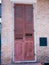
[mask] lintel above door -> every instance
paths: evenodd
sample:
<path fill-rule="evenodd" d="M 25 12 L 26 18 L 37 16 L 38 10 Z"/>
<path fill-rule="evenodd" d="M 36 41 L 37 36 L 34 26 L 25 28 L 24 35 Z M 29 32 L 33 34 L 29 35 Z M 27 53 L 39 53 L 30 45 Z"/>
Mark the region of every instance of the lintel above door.
<path fill-rule="evenodd" d="M 11 0 L 12 2 L 17 3 L 29 4 L 32 4 L 37 2 L 37 0 Z"/>

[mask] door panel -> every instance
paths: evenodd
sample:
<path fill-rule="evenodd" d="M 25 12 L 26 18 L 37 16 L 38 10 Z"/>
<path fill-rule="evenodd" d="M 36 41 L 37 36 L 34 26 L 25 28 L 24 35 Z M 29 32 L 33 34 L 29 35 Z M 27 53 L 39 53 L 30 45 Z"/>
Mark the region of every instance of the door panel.
<path fill-rule="evenodd" d="M 33 28 L 34 30 L 33 17 L 33 6 L 32 5 L 28 5 L 24 4 L 25 5 L 21 4 L 14 4 L 14 61 L 24 61 L 35 60 L 34 51 L 34 33 Z"/>
<path fill-rule="evenodd" d="M 22 61 L 24 59 L 23 54 L 24 54 L 23 51 L 23 42 L 21 41 L 17 41 L 15 42 L 15 46 L 14 51 L 15 49 L 14 56 L 14 60 L 16 61 L 20 61 L 21 60 Z"/>
<path fill-rule="evenodd" d="M 14 31 L 15 41 L 19 39 L 23 39 L 23 12 L 22 14 L 23 10 L 23 6 L 21 5 L 15 5 L 14 8 L 14 29 L 15 33 Z"/>
<path fill-rule="evenodd" d="M 34 48 L 33 50 L 34 47 L 33 42 L 29 41 L 27 41 L 26 43 L 25 41 L 24 50 L 24 60 L 34 60 L 34 53 L 33 55 L 34 52 Z"/>
<path fill-rule="evenodd" d="M 21 60 L 22 61 L 24 59 L 23 54 L 24 54 L 23 51 L 23 46 L 24 48 L 23 43 L 23 6 L 21 5 L 16 4 L 18 5 L 16 5 L 15 3 L 14 8 L 14 61 L 20 61 Z"/>

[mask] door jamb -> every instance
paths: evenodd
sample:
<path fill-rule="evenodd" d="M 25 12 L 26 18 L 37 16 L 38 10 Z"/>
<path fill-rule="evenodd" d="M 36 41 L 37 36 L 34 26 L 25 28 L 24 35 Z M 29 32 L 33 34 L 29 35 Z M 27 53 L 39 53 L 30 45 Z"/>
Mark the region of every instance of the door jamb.
<path fill-rule="evenodd" d="M 12 26 L 13 30 L 13 49 L 12 47 L 13 51 L 12 53 L 13 59 L 14 64 L 15 63 L 19 63 L 28 62 L 36 62 L 36 32 L 34 31 L 34 44 L 35 56 L 35 60 L 33 61 L 14 61 L 14 2 L 12 2 L 12 16 L 13 14 L 12 18 L 13 28 Z M 34 18 L 33 16 L 34 20 L 34 30 L 37 30 L 35 28 L 36 26 L 35 24 L 36 20 L 36 15 L 35 17 L 36 13 L 35 9 L 37 8 L 33 9 L 33 10 L 34 15 L 33 13 Z M 33 6 L 33 8 L 36 6 L 36 3 L 32 4 Z"/>

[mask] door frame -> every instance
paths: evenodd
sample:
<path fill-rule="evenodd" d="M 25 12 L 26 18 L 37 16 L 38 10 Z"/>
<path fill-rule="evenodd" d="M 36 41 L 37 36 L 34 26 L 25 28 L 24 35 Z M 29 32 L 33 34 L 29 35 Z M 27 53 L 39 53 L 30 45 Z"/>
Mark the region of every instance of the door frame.
<path fill-rule="evenodd" d="M 13 29 L 13 45 L 12 45 L 13 48 L 12 49 L 13 52 L 12 52 L 13 61 L 14 63 L 23 63 L 23 62 L 36 62 L 36 31 L 35 30 L 36 30 L 36 25 L 35 25 L 35 22 L 36 22 L 36 11 L 35 10 L 36 8 L 34 8 L 34 7 L 36 7 L 36 3 L 33 4 L 30 4 L 30 5 L 33 5 L 33 12 L 34 13 L 33 16 L 35 16 L 33 18 L 34 19 L 34 53 L 35 53 L 35 60 L 31 60 L 31 61 L 14 61 L 14 2 L 12 2 L 12 24 L 13 24 L 12 29 Z M 21 3 L 16 3 L 16 4 L 21 4 Z M 22 3 L 23 4 L 23 3 Z"/>

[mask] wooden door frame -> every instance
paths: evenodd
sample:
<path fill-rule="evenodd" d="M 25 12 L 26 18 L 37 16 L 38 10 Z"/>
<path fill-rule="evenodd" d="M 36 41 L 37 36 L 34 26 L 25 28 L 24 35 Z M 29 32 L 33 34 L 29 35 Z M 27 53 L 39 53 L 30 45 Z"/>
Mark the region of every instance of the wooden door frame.
<path fill-rule="evenodd" d="M 34 18 L 33 16 L 34 20 L 34 49 L 35 53 L 34 51 L 35 55 L 35 60 L 29 61 L 14 61 L 14 3 L 12 3 L 12 18 L 13 28 L 12 26 L 13 30 L 13 46 L 12 44 L 13 49 L 12 47 L 13 51 L 12 53 L 13 61 L 14 63 L 18 63 L 29 62 L 36 62 L 36 35 L 35 28 L 36 24 L 35 26 L 36 19 L 35 21 L 36 18 L 35 15 L 36 17 L 36 13 L 35 9 L 33 9 L 33 11 L 34 15 L 33 13 Z M 35 6 L 37 4 L 29 4 L 34 6 L 32 7 L 34 8 Z M 16 2 L 16 4 L 17 4 L 17 3 Z M 18 2 L 18 4 L 19 4 L 19 3 Z M 20 2 L 20 4 L 21 4 L 21 3 Z M 23 4 L 23 3 L 22 2 L 22 4 Z"/>

